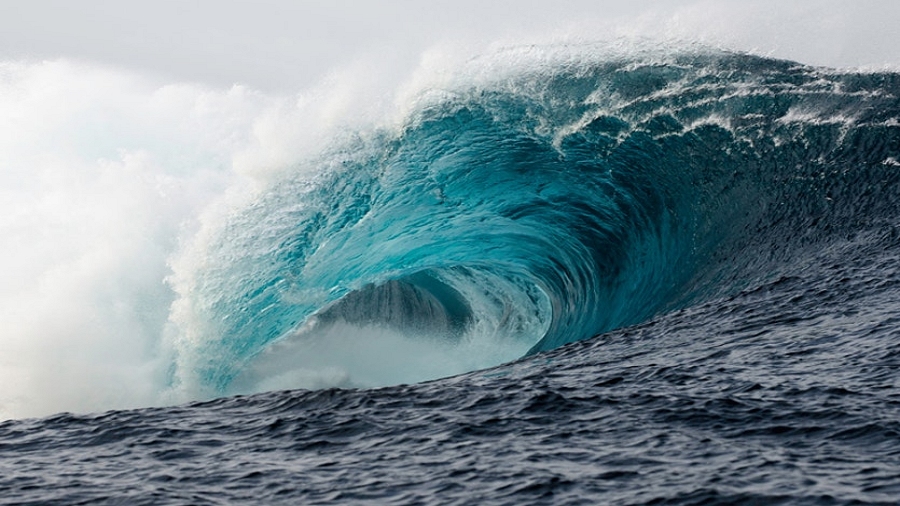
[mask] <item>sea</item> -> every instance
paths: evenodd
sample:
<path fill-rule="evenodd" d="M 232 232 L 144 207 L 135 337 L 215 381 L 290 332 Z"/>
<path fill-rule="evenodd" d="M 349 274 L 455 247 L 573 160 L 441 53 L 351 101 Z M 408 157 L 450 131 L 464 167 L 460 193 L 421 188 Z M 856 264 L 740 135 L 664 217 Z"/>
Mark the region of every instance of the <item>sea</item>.
<path fill-rule="evenodd" d="M 221 91 L 190 85 L 161 85 L 108 69 L 60 61 L 0 65 L 0 104 L 11 114 L 0 123 L 7 248 L 6 330 L 0 367 L 0 504 L 392 504 L 827 505 L 900 504 L 900 74 L 886 70 L 840 70 L 697 45 L 612 47 L 584 43 L 504 47 L 423 78 L 395 94 L 389 114 L 361 113 L 334 83 L 299 97 L 275 99 L 239 86 Z"/>

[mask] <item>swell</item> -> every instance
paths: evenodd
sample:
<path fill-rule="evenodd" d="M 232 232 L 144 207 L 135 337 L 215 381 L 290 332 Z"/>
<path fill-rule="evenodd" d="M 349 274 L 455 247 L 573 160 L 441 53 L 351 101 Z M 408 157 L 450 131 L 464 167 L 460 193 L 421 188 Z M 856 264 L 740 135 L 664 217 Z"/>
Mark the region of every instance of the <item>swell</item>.
<path fill-rule="evenodd" d="M 431 340 L 453 348 L 477 342 L 471 354 L 501 342 L 506 350 L 484 363 L 547 350 L 646 320 L 661 313 L 730 294 L 804 268 L 804 251 L 830 247 L 858 234 L 882 234 L 896 226 L 900 145 L 897 98 L 900 82 L 897 75 L 837 73 L 753 56 L 711 52 L 544 59 L 501 79 L 460 83 L 421 99 L 399 128 L 373 128 L 304 162 L 221 225 L 205 252 L 208 259 L 181 295 L 190 317 L 175 322 L 181 333 L 194 336 L 179 347 L 179 367 L 174 380 L 222 393 L 275 343 L 332 339 L 328 329 L 352 327 L 363 333 L 385 328 L 410 339 Z"/>

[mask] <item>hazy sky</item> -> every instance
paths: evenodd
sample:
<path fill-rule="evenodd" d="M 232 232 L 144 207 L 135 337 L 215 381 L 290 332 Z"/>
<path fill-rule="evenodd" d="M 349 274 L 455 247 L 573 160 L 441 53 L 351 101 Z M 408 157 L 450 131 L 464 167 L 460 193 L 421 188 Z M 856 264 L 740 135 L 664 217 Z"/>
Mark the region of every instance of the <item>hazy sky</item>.
<path fill-rule="evenodd" d="M 523 43 L 576 38 L 650 37 L 692 39 L 830 66 L 900 64 L 900 3 L 895 0 L 834 0 L 773 1 L 681 0 L 659 1 L 633 0 L 512 0 L 396 1 L 184 0 L 124 1 L 110 0 L 35 0 L 28 2 L 4 2 L 0 8 L 0 59 L 39 59 L 65 57 L 148 71 L 170 79 L 227 85 L 238 82 L 265 89 L 291 90 L 309 85 L 330 69 L 360 60 L 389 65 L 413 65 L 423 50 L 435 44 L 470 44 L 474 51 L 492 41 Z"/>

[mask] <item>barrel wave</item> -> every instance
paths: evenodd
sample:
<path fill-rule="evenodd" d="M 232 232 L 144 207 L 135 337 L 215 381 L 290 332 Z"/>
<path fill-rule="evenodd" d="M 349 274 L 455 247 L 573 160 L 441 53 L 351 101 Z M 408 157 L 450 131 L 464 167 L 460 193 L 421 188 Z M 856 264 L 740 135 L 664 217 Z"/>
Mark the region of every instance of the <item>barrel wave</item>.
<path fill-rule="evenodd" d="M 176 356 L 171 383 L 214 395 L 279 388 L 330 386 L 371 386 L 420 381 L 488 367 L 649 320 L 657 315 L 728 297 L 809 269 L 810 254 L 860 247 L 888 249 L 896 245 L 900 178 L 900 81 L 895 74 L 838 72 L 748 55 L 707 50 L 598 56 L 586 50 L 533 53 L 515 48 L 492 59 L 515 59 L 514 69 L 500 72 L 482 59 L 471 62 L 473 68 L 490 68 L 490 80 L 466 75 L 418 96 L 400 123 L 350 131 L 266 186 L 192 247 L 202 252 L 203 262 L 173 276 L 179 297 L 173 308 Z"/>

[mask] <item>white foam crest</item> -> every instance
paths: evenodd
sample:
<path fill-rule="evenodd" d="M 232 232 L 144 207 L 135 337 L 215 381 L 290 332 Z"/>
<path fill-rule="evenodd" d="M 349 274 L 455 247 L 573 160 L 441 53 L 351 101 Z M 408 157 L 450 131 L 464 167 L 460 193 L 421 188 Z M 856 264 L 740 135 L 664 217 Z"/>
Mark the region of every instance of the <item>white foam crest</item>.
<path fill-rule="evenodd" d="M 164 396 L 172 351 L 162 335 L 172 332 L 168 311 L 182 285 L 166 285 L 172 256 L 219 216 L 245 197 L 317 140 L 304 129 L 314 123 L 317 135 L 325 131 L 324 119 L 345 116 L 340 94 L 328 93 L 325 105 L 307 97 L 268 96 L 240 86 L 217 90 L 190 84 L 161 85 L 148 77 L 96 66 L 59 60 L 50 62 L 0 62 L 0 233 L 3 249 L 0 278 L 0 418 L 40 415 L 62 410 L 83 411 L 149 405 L 183 398 Z M 194 259 L 202 262 L 202 241 Z"/>

